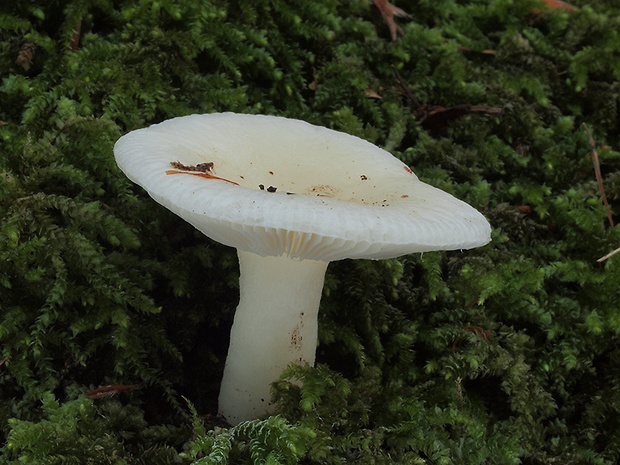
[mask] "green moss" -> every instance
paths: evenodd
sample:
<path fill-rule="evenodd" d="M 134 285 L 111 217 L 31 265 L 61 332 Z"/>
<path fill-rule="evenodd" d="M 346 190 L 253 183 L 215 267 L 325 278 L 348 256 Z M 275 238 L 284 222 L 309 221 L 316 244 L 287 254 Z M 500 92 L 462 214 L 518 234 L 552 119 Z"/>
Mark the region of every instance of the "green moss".
<path fill-rule="evenodd" d="M 119 0 L 58 1 L 22 0 L 0 6 L 0 433 L 4 463 L 386 463 L 541 464 L 550 462 L 612 464 L 620 458 L 619 254 L 599 263 L 597 259 L 618 247 L 620 228 L 610 224 L 594 173 L 586 123 L 597 145 L 604 188 L 616 221 L 620 190 L 618 5 L 610 0 L 590 3 L 574 0 L 575 12 L 543 10 L 536 0 L 394 2 L 411 16 L 396 19 L 404 35 L 394 42 L 376 9 L 366 1 L 153 0 L 138 2 Z M 237 268 L 235 252 L 212 242 L 154 202 L 116 169 L 111 151 L 115 140 L 127 131 L 180 115 L 218 111 L 265 113 L 298 118 L 354 134 L 386 148 L 411 166 L 418 176 L 481 209 L 494 228 L 492 244 L 466 252 L 430 253 L 381 262 L 345 261 L 329 265 L 321 311 L 317 368 L 292 367 L 274 387 L 280 415 L 230 429 L 217 420 L 217 395 L 237 293 Z M 502 115 L 476 112 L 432 122 L 422 119 L 431 108 L 465 105 L 502 108 Z M 130 392 L 117 387 L 115 399 L 86 398 L 88 392 L 105 385 L 131 386 Z M 192 422 L 183 395 L 195 406 Z"/>

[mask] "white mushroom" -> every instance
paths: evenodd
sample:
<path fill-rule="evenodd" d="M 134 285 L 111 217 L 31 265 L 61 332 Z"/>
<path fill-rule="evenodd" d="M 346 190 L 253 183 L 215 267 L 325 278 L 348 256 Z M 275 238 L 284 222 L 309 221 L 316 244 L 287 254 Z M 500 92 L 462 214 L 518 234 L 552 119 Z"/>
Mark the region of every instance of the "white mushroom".
<path fill-rule="evenodd" d="M 240 302 L 235 315 L 219 400 L 220 413 L 232 424 L 271 413 L 270 386 L 290 363 L 314 365 L 317 337 L 317 317 L 325 272 L 329 262 L 346 258 L 383 259 L 416 252 L 466 249 L 485 245 L 490 239 L 490 225 L 478 211 L 450 195 L 419 180 L 406 165 L 385 151 L 359 138 L 297 120 L 270 116 L 222 113 L 175 118 L 120 137 L 114 148 L 117 163 L 130 179 L 143 187 L 155 200 L 180 216 L 212 239 L 237 249 L 240 265 Z"/>

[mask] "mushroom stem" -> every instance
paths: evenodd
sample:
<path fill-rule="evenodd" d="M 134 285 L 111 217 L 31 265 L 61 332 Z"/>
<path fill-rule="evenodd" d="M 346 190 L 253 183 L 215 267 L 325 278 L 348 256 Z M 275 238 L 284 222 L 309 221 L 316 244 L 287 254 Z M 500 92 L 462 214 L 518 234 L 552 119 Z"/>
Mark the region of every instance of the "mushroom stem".
<path fill-rule="evenodd" d="M 292 259 L 286 256 L 275 256 L 262 257 L 254 253 L 238 250 L 240 266 L 240 301 L 236 311 L 230 337 L 230 343 L 219 396 L 219 411 L 233 426 L 243 421 L 257 418 L 273 412 L 270 388 L 290 363 L 314 365 L 317 340 L 317 319 L 325 272 L 329 263 L 325 261 Z"/>

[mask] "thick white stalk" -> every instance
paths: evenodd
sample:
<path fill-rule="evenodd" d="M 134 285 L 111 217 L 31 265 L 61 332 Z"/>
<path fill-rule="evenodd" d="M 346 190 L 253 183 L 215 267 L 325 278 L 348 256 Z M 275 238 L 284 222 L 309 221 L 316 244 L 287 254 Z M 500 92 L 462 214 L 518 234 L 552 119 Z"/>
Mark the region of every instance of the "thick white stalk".
<path fill-rule="evenodd" d="M 219 411 L 233 426 L 243 421 L 258 418 L 272 412 L 270 386 L 290 363 L 314 365 L 317 340 L 317 316 L 328 262 L 312 260 L 295 260 L 285 256 L 273 257 L 262 257 L 254 253 L 238 251 L 240 266 L 240 302 L 235 314 L 230 340 L 230 344 L 219 396 Z"/>

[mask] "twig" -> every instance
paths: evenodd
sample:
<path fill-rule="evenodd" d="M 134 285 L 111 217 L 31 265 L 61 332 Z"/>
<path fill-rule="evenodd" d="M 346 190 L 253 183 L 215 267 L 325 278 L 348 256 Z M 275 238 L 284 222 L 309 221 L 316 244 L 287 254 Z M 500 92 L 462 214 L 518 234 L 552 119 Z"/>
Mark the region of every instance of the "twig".
<path fill-rule="evenodd" d="M 607 210 L 607 215 L 611 226 L 613 229 L 614 224 L 610 207 L 605 194 L 600 167 L 600 164 L 598 155 L 593 137 L 588 127 L 585 122 L 582 125 L 586 132 L 587 132 L 592 150 L 592 157 L 596 178 L 598 183 L 599 191 L 602 197 L 605 206 Z"/>
<path fill-rule="evenodd" d="M 477 298 L 471 302 L 464 307 L 464 310 L 467 310 L 472 307 L 479 302 L 479 298 Z"/>
<path fill-rule="evenodd" d="M 78 48 L 81 34 L 82 21 L 79 21 L 76 28 L 73 33 L 72 39 L 70 43 L 70 47 L 71 51 L 76 52 Z"/>
<path fill-rule="evenodd" d="M 110 385 L 98 388 L 86 394 L 86 397 L 92 399 L 107 397 L 111 397 L 116 395 L 120 393 L 125 393 L 129 392 L 133 390 L 145 388 L 143 383 L 135 385 Z"/>
<path fill-rule="evenodd" d="M 617 248 L 617 249 L 598 259 L 597 260 L 599 263 L 609 258 L 619 252 L 620 252 L 620 248 Z"/>
<path fill-rule="evenodd" d="M 393 64 L 392 68 L 399 83 L 402 89 L 405 94 L 411 101 L 415 107 L 416 111 L 420 111 L 422 107 L 420 103 L 415 97 L 413 93 L 409 88 L 406 82 L 402 77 Z"/>
<path fill-rule="evenodd" d="M 423 127 L 434 137 L 444 132 L 450 122 L 461 119 L 464 116 L 472 113 L 485 114 L 492 116 L 501 116 L 504 111 L 500 108 L 490 107 L 481 105 L 463 104 L 450 107 L 445 107 L 438 105 L 421 104 L 416 98 L 404 79 L 399 73 L 393 64 L 392 68 L 401 88 L 403 94 L 410 100 L 414 107 L 413 112 L 419 123 Z"/>
<path fill-rule="evenodd" d="M 475 105 L 470 107 L 470 112 L 475 113 L 479 113 L 486 114 L 492 116 L 500 116 L 504 113 L 502 108 L 484 106 L 476 105 Z"/>

